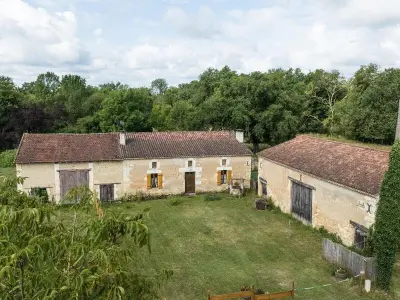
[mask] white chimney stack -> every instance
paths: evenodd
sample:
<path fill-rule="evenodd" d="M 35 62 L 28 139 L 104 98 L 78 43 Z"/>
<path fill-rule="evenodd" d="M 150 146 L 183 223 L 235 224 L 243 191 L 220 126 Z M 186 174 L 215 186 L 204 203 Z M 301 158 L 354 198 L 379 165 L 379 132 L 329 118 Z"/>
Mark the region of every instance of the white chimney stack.
<path fill-rule="evenodd" d="M 120 132 L 119 135 L 120 141 L 120 145 L 126 145 L 126 136 L 125 132 Z"/>
<path fill-rule="evenodd" d="M 238 129 L 235 131 L 235 135 L 238 142 L 243 143 L 244 143 L 244 131 L 240 129 Z"/>

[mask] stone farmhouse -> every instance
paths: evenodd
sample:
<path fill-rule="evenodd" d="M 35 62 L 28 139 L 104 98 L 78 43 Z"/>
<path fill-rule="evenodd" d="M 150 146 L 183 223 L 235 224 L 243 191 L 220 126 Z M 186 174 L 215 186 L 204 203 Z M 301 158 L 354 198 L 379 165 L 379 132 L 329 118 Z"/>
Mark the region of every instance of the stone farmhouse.
<path fill-rule="evenodd" d="M 259 185 L 258 192 L 260 196 L 271 196 L 274 202 L 286 213 L 290 213 L 305 223 L 317 227 L 323 226 L 329 231 L 338 235 L 346 245 L 353 245 L 360 248 L 364 247 L 368 229 L 374 222 L 381 182 L 388 167 L 389 157 L 389 152 L 362 147 L 346 143 L 331 141 L 305 135 L 301 135 L 289 141 L 267 149 L 259 153 Z"/>
<path fill-rule="evenodd" d="M 227 190 L 231 177 L 244 179 L 245 187 L 249 187 L 250 183 L 252 153 L 243 142 L 243 131 L 232 132 L 227 131 L 196 132 L 154 132 L 132 133 L 70 134 L 23 134 L 16 158 L 17 175 L 26 178 L 23 184 L 18 186 L 19 190 L 30 193 L 32 189 L 46 190 L 49 198 L 58 204 L 72 187 L 86 186 L 99 195 L 100 200 L 114 200 L 126 194 L 135 194 L 141 192 L 151 194 L 177 194 Z"/>

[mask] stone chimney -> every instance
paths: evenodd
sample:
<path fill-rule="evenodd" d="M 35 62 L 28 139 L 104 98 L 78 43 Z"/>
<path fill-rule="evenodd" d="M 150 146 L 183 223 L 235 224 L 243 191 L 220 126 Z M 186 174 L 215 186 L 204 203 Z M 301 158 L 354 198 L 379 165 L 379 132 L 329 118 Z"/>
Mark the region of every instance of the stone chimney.
<path fill-rule="evenodd" d="M 119 135 L 120 145 L 126 145 L 126 136 L 125 132 L 120 132 Z"/>
<path fill-rule="evenodd" d="M 244 143 L 244 131 L 240 129 L 238 129 L 235 131 L 235 135 L 238 142 L 243 143 Z"/>
<path fill-rule="evenodd" d="M 395 140 L 399 139 L 400 137 L 400 99 L 399 101 L 398 114 L 397 118 L 396 131 L 395 136 Z"/>

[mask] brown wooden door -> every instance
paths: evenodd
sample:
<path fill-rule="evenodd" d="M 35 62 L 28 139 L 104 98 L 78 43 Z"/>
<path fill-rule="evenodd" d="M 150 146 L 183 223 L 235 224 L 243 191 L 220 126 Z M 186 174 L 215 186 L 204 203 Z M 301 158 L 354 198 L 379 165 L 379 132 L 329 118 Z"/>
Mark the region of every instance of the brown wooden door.
<path fill-rule="evenodd" d="M 61 199 L 65 197 L 69 190 L 76 187 L 86 186 L 89 187 L 89 171 L 87 170 L 61 170 L 60 172 L 59 170 L 60 182 L 60 191 Z"/>
<path fill-rule="evenodd" d="M 100 200 L 103 201 L 113 201 L 114 199 L 114 185 L 112 184 L 109 184 L 105 185 L 100 185 Z"/>
<path fill-rule="evenodd" d="M 312 189 L 303 185 L 299 184 L 295 182 L 292 182 L 292 213 L 300 219 L 307 222 L 312 223 Z"/>
<path fill-rule="evenodd" d="M 185 173 L 185 193 L 190 194 L 195 193 L 195 172 L 189 172 Z"/>

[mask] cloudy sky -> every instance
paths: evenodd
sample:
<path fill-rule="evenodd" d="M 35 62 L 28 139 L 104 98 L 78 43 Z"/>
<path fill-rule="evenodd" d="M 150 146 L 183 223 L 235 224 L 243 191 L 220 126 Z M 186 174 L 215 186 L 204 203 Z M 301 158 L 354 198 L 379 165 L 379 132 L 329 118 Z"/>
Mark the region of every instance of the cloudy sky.
<path fill-rule="evenodd" d="M 240 72 L 262 71 L 278 67 L 299 67 L 306 71 L 317 68 L 338 69 L 349 76 L 361 65 L 373 62 L 385 67 L 398 67 L 400 63 L 400 0 L 145 0 L 0 0 L 0 73 L 14 78 L 17 83 L 33 79 L 39 74 L 49 70 L 59 74 L 74 73 L 82 75 L 92 84 L 113 81 L 120 81 L 134 86 L 147 85 L 155 78 L 166 78 L 171 85 L 192 80 L 208 67 L 220 67 L 227 65 Z"/>

